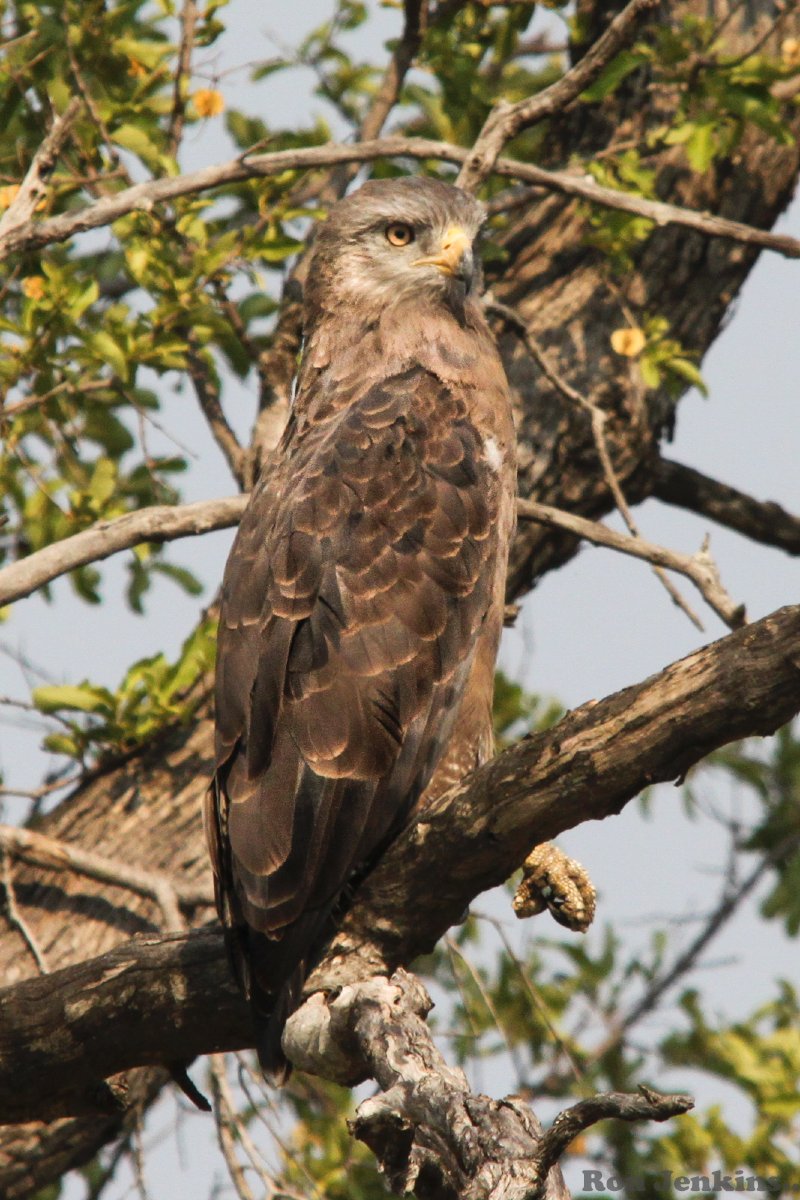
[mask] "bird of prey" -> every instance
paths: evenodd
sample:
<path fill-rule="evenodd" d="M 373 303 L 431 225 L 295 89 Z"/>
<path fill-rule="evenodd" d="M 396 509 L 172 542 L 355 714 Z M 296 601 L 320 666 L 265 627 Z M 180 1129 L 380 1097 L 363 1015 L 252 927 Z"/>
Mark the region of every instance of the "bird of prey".
<path fill-rule="evenodd" d="M 256 485 L 228 559 L 223 585 L 216 676 L 216 767 L 206 814 L 219 910 L 239 978 L 253 1005 L 260 1058 L 267 1074 L 279 1082 L 288 1070 L 279 1044 L 282 1028 L 358 879 L 373 865 L 422 795 L 440 793 L 492 754 L 492 678 L 503 618 L 505 576 L 515 510 L 514 438 L 507 380 L 479 302 L 475 242 L 484 214 L 471 196 L 436 179 L 405 178 L 369 182 L 334 206 L 317 234 L 304 295 L 304 345 L 293 407 L 274 465 Z"/>

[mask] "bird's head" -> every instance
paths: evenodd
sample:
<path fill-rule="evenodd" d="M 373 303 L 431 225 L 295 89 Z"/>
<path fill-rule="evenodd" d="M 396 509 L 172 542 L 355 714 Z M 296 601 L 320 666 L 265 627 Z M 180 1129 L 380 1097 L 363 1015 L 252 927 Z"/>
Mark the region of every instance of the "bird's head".
<path fill-rule="evenodd" d="M 411 177 L 369 182 L 333 207 L 318 232 L 306 289 L 309 315 L 323 310 L 341 310 L 341 305 L 354 306 L 372 316 L 401 301 L 412 299 L 448 304 L 456 313 L 462 311 L 466 298 L 479 287 L 479 262 L 474 245 L 485 216 L 482 206 L 466 192 L 432 178 Z"/>

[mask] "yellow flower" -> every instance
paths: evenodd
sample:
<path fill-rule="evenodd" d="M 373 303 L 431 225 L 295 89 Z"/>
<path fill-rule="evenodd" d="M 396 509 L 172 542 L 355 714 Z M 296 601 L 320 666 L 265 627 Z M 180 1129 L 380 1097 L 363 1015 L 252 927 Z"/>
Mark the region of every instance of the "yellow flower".
<path fill-rule="evenodd" d="M 225 102 L 223 96 L 217 89 L 199 89 L 192 97 L 195 109 L 199 116 L 205 118 L 218 115 L 225 110 Z"/>
<path fill-rule="evenodd" d="M 645 335 L 641 328 L 635 327 L 617 329 L 612 332 L 610 339 L 613 350 L 623 356 L 632 358 L 637 356 L 645 346 L 646 340 Z"/>
<path fill-rule="evenodd" d="M 14 200 L 20 189 L 18 184 L 13 184 L 0 187 L 0 208 L 8 208 Z"/>
<path fill-rule="evenodd" d="M 45 279 L 41 276 L 35 275 L 27 277 L 22 281 L 21 286 L 23 292 L 26 297 L 35 301 L 39 301 L 43 299 L 45 295 Z"/>
<path fill-rule="evenodd" d="M 789 37 L 784 40 L 781 45 L 781 54 L 783 61 L 786 66 L 791 68 L 800 67 L 800 39 L 795 37 Z"/>

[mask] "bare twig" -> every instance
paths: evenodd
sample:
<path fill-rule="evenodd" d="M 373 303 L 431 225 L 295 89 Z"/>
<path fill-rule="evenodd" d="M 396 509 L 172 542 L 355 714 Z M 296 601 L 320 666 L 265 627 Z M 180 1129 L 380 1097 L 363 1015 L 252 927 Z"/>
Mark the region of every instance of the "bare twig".
<path fill-rule="evenodd" d="M 82 105 L 81 98 L 73 97 L 62 115 L 57 117 L 36 153 L 15 197 L 0 220 L 0 239 L 15 232 L 30 222 L 37 206 L 46 195 L 46 185 L 75 118 Z"/>
<path fill-rule="evenodd" d="M 800 555 L 800 517 L 792 515 L 774 501 L 759 501 L 744 492 L 711 478 L 692 468 L 669 460 L 661 459 L 656 466 L 652 494 L 661 501 L 697 513 L 763 544 L 777 547 L 792 555 Z"/>
<path fill-rule="evenodd" d="M 726 886 L 718 904 L 698 934 L 677 958 L 669 969 L 653 980 L 639 1000 L 615 1024 L 614 1034 L 598 1048 L 598 1057 L 619 1042 L 623 1034 L 655 1007 L 666 991 L 691 970 L 707 946 L 758 885 L 767 872 L 788 855 L 794 852 L 800 844 L 800 835 L 795 834 L 783 841 L 760 860 L 746 878 L 738 885 L 730 883 Z"/>
<path fill-rule="evenodd" d="M 237 1118 L 228 1087 L 224 1054 L 214 1054 L 209 1057 L 209 1074 L 215 1110 L 215 1120 L 220 1148 L 224 1158 L 233 1187 L 240 1200 L 255 1200 L 255 1196 L 247 1181 L 244 1169 L 237 1156 L 237 1140 L 241 1138 L 242 1124 Z"/>
<path fill-rule="evenodd" d="M 694 1106 L 693 1097 L 686 1095 L 663 1095 L 641 1085 L 638 1096 L 624 1093 L 605 1093 L 581 1101 L 560 1113 L 543 1136 L 537 1153 L 541 1171 L 558 1162 L 571 1142 L 583 1131 L 602 1120 L 613 1119 L 627 1121 L 650 1120 L 660 1122 L 685 1113 Z M 538 1200 L 544 1193 L 532 1193 L 531 1200 Z"/>
<path fill-rule="evenodd" d="M 212 905 L 212 897 L 205 889 L 176 887 L 167 875 L 130 865 L 29 830 L 0 824 L 0 848 L 6 856 L 12 856 L 31 865 L 49 870 L 76 872 L 100 882 L 118 886 L 153 899 L 161 909 L 164 920 L 164 929 L 170 931 L 184 929 L 186 925 L 180 906 Z"/>
<path fill-rule="evenodd" d="M 575 516 L 553 507 L 521 499 L 518 503 L 518 517 L 522 520 L 533 520 L 551 527 L 565 530 L 598 545 L 605 546 L 683 575 L 696 586 L 710 606 L 730 629 L 737 629 L 745 623 L 744 608 L 733 601 L 722 585 L 715 565 L 708 552 L 706 543 L 695 555 L 687 556 L 650 542 L 638 536 L 620 534 L 602 523 Z"/>
<path fill-rule="evenodd" d="M 287 170 L 304 170 L 350 162 L 363 163 L 382 158 L 403 157 L 463 163 L 469 153 L 465 148 L 421 138 L 393 137 L 344 145 L 336 144 L 245 156 L 195 172 L 140 183 L 81 208 L 40 222 L 28 221 L 0 236 L 0 260 L 13 253 L 63 241 L 78 233 L 106 226 L 132 211 L 150 212 L 157 204 L 235 182 L 282 173 Z M 746 245 L 771 249 L 787 257 L 800 257 L 800 240 L 787 235 L 770 233 L 742 223 L 600 186 L 586 173 L 556 172 L 501 157 L 494 165 L 494 173 L 653 220 L 658 225 L 678 224 L 709 236 L 729 238 Z"/>
<path fill-rule="evenodd" d="M 655 6 L 656 0 L 630 0 L 626 7 L 615 17 L 605 31 L 570 70 L 552 85 L 536 95 L 516 104 L 500 102 L 491 111 L 458 176 L 458 186 L 473 193 L 492 172 L 503 147 L 523 130 L 564 109 L 595 81 L 615 55 L 630 41 L 643 14 Z"/>
<path fill-rule="evenodd" d="M 406 76 L 418 52 L 427 22 L 429 0 L 404 0 L 404 24 L 402 34 L 396 44 L 379 86 L 357 130 L 356 137 L 357 142 L 366 142 L 378 137 L 398 99 Z M 314 188 L 314 195 L 336 197 L 342 196 L 358 171 L 358 163 L 342 164 L 332 172 L 321 188 Z"/>
<path fill-rule="evenodd" d="M 182 139 L 186 108 L 186 93 L 191 71 L 191 61 L 198 10 L 195 0 L 183 0 L 180 19 L 181 33 L 180 49 L 174 82 L 172 112 L 170 118 L 168 142 L 168 152 L 172 157 L 176 156 Z"/>
<path fill-rule="evenodd" d="M 187 351 L 187 365 L 197 399 L 210 431 L 240 488 L 245 487 L 247 452 L 240 444 L 226 418 L 221 405 L 219 385 L 198 347 L 196 338 L 191 331 L 186 331 Z"/>
<path fill-rule="evenodd" d="M 522 338 L 526 348 L 545 376 L 568 401 L 587 412 L 590 418 L 593 438 L 607 485 L 632 537 L 640 537 L 639 530 L 624 494 L 611 458 L 605 433 L 608 414 L 579 392 L 550 364 L 522 318 L 511 308 L 493 301 L 487 305 L 488 310 L 496 312 L 511 325 Z M 689 618 L 698 630 L 703 631 L 702 622 L 672 582 L 658 565 L 651 564 L 656 576 L 673 601 Z"/>
<path fill-rule="evenodd" d="M 12 927 L 17 929 L 31 954 L 41 975 L 47 974 L 46 959 L 36 937 L 25 920 L 17 904 L 10 858 L 5 846 L 1 846 L 0 851 L 0 861 L 2 872 L 2 880 L 7 919 Z"/>
<path fill-rule="evenodd" d="M 0 604 L 6 604 L 29 595 L 38 588 L 58 577 L 88 563 L 102 560 L 120 551 L 144 542 L 156 543 L 231 527 L 238 524 L 247 502 L 247 496 L 235 496 L 222 499 L 175 506 L 153 506 L 109 520 L 101 521 L 88 529 L 46 547 L 25 558 L 0 569 Z"/>

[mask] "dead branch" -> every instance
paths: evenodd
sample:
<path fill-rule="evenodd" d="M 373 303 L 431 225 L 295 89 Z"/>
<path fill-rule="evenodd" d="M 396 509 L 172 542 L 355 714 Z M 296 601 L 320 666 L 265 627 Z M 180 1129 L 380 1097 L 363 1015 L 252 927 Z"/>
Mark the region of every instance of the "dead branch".
<path fill-rule="evenodd" d="M 191 173 L 139 183 L 79 209 L 42 221 L 28 221 L 0 237 L 0 260 L 14 253 L 64 241 L 78 233 L 106 226 L 132 211 L 150 212 L 157 204 L 247 179 L 278 174 L 288 170 L 302 170 L 348 163 L 363 163 L 391 157 L 463 163 L 470 152 L 463 148 L 429 139 L 394 137 L 343 145 L 336 144 L 241 157 Z M 800 257 L 800 239 L 765 231 L 739 222 L 603 187 L 585 173 L 557 172 L 501 157 L 494 165 L 494 173 L 653 220 L 659 226 L 674 224 L 696 230 L 708 236 L 728 238 L 743 244 L 770 249 L 790 258 Z"/>
<path fill-rule="evenodd" d="M 58 157 L 72 125 L 82 105 L 80 97 L 73 97 L 62 115 L 56 117 L 51 128 L 36 153 L 15 197 L 0 220 L 0 241 L 30 223 L 38 204 L 45 198 L 47 191 L 47 182 L 56 164 Z"/>
<path fill-rule="evenodd" d="M 502 101 L 493 108 L 460 171 L 457 182 L 466 191 L 475 192 L 492 171 L 504 146 L 523 130 L 564 109 L 595 81 L 617 53 L 630 42 L 643 15 L 655 6 L 657 0 L 631 0 L 611 22 L 606 30 L 569 71 L 553 84 L 536 95 L 513 105 Z"/>
<path fill-rule="evenodd" d="M 624 1093 L 605 1093 L 583 1100 L 558 1115 L 550 1128 L 542 1137 L 538 1153 L 540 1169 L 545 1169 L 558 1161 L 572 1141 L 583 1131 L 602 1120 L 611 1118 L 628 1122 L 642 1120 L 664 1121 L 688 1111 L 695 1105 L 693 1099 L 687 1095 L 663 1095 L 641 1085 L 638 1096 Z"/>
<path fill-rule="evenodd" d="M 734 602 L 722 585 L 716 566 L 708 551 L 707 540 L 698 552 L 690 557 L 647 541 L 638 536 L 620 534 L 602 523 L 592 521 L 567 513 L 563 510 L 521 499 L 518 503 L 518 519 L 536 521 L 546 525 L 568 531 L 597 545 L 605 546 L 644 560 L 654 565 L 676 571 L 691 580 L 711 607 L 731 630 L 742 626 L 746 619 L 744 606 Z"/>
<path fill-rule="evenodd" d="M 522 740 L 420 814 L 392 846 L 361 887 L 330 948 L 308 982 L 306 992 L 329 991 L 392 971 L 432 948 L 478 893 L 505 880 L 521 863 L 531 847 L 583 822 L 617 813 L 647 785 L 678 777 L 712 750 L 743 737 L 770 733 L 800 711 L 800 605 L 783 609 L 700 650 L 640 684 L 573 711 L 553 728 Z M 95 1110 L 98 1081 L 137 1065 L 189 1060 L 199 1054 L 251 1045 L 249 1015 L 229 972 L 221 931 L 216 928 L 188 934 L 138 938 L 96 959 L 0 991 L 0 1122 Z M 345 1047 L 342 1072 L 350 1070 Z"/>
<path fill-rule="evenodd" d="M 657 464 L 654 474 L 653 496 L 668 504 L 686 509 L 742 534 L 758 542 L 779 548 L 792 555 L 800 555 L 800 518 L 790 513 L 774 501 L 759 501 L 742 491 L 709 477 L 690 467 L 662 458 Z"/>
<path fill-rule="evenodd" d="M 350 1062 L 350 1077 L 374 1078 L 382 1090 L 359 1104 L 350 1130 L 375 1153 L 392 1191 L 400 1196 L 412 1191 L 423 1200 L 458 1197 L 462 1200 L 523 1200 L 537 1194 L 552 1200 L 570 1200 L 560 1171 L 550 1163 L 542 1172 L 538 1157 L 542 1128 L 525 1103 L 511 1098 L 498 1101 L 470 1092 L 463 1070 L 449 1066 L 434 1044 L 425 1019 L 433 1004 L 421 982 L 401 969 L 390 978 L 380 977 L 346 987 L 328 1004 L 319 995 L 308 1001 L 287 1023 L 286 1046 L 304 1070 L 328 1076 L 326 1048 L 336 1046 L 337 1059 L 344 1047 Z"/>
<path fill-rule="evenodd" d="M 247 502 L 246 495 L 176 506 L 153 506 L 109 520 L 101 521 L 88 529 L 46 547 L 25 558 L 0 569 L 0 604 L 6 604 L 29 595 L 38 588 L 60 576 L 88 563 L 102 560 L 120 551 L 141 543 L 156 543 L 231 527 L 238 524 Z"/>

